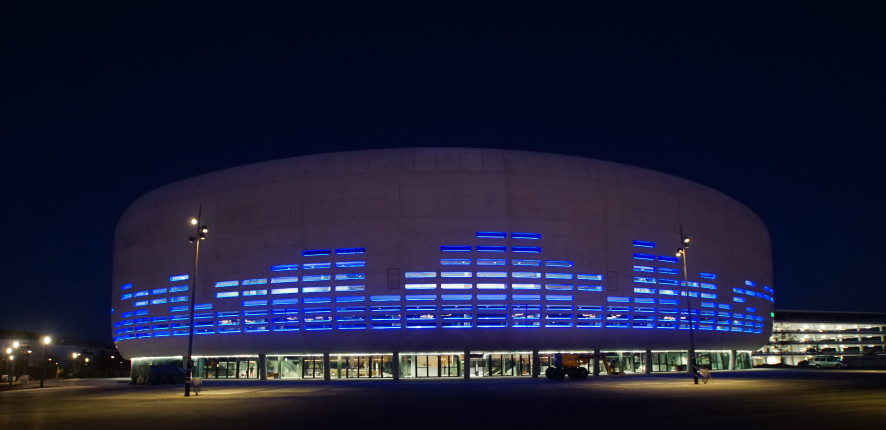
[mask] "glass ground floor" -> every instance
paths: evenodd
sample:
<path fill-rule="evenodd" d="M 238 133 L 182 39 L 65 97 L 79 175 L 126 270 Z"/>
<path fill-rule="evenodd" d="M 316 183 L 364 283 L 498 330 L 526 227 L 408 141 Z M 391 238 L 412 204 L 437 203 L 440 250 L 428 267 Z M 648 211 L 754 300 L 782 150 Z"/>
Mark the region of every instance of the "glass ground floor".
<path fill-rule="evenodd" d="M 399 378 L 463 378 L 468 371 L 468 378 L 518 376 L 531 377 L 533 367 L 533 353 L 529 351 L 485 352 L 470 353 L 466 364 L 464 353 L 446 352 L 389 353 L 367 354 L 262 355 L 219 357 L 195 357 L 194 375 L 207 379 L 261 379 L 262 359 L 265 365 L 267 379 L 326 379 L 328 366 L 328 379 L 393 378 L 396 371 Z M 609 369 L 614 373 L 647 373 L 647 365 L 650 372 L 682 372 L 687 370 L 688 351 L 653 351 L 649 354 L 645 351 L 601 351 L 600 373 L 605 374 Z M 697 367 L 713 370 L 728 370 L 731 351 L 697 351 L 696 356 Z M 154 364 L 169 364 L 181 366 L 181 357 L 133 359 L 133 373 L 138 366 Z M 545 369 L 554 365 L 554 351 L 539 351 L 537 356 L 540 375 L 544 375 Z M 750 352 L 735 352 L 735 369 L 751 369 Z M 589 373 L 593 373 L 594 359 L 580 366 L 587 368 Z"/>

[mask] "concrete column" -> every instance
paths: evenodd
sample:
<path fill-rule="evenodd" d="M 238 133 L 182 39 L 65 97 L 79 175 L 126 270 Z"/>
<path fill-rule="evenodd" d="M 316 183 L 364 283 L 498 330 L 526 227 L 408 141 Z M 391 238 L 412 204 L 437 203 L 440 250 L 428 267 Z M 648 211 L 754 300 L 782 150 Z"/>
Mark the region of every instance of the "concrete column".
<path fill-rule="evenodd" d="M 729 357 L 728 370 L 732 371 L 736 370 L 736 362 L 737 350 L 731 350 L 729 354 Z"/>
<path fill-rule="evenodd" d="M 336 375 L 337 379 L 341 379 L 342 359 L 340 355 L 336 357 Z"/>
<path fill-rule="evenodd" d="M 262 353 L 258 355 L 258 367 L 259 379 L 263 381 L 267 381 L 267 359 L 266 354 Z"/>
<path fill-rule="evenodd" d="M 688 373 L 695 374 L 694 369 L 695 364 L 696 366 L 695 359 L 695 350 L 689 350 L 688 352 L 687 363 L 687 369 Z"/>
<path fill-rule="evenodd" d="M 535 378 L 539 377 L 540 371 L 540 365 L 539 350 L 532 350 L 531 377 Z"/>
<path fill-rule="evenodd" d="M 400 369 L 399 356 L 399 352 L 394 352 L 393 354 L 391 366 L 393 378 L 393 380 L 398 381 L 400 378 Z"/>
<path fill-rule="evenodd" d="M 652 352 L 649 348 L 645 352 L 645 367 L 644 365 L 645 370 L 645 374 L 651 374 L 652 372 Z"/>
<path fill-rule="evenodd" d="M 464 354 L 464 364 L 463 362 L 464 370 L 464 379 L 470 379 L 471 366 L 471 362 L 470 351 L 465 349 Z"/>
<path fill-rule="evenodd" d="M 595 348 L 594 353 L 595 357 L 594 361 L 593 370 L 593 376 L 599 376 L 600 372 L 600 350 Z"/>
<path fill-rule="evenodd" d="M 328 380 L 327 381 L 331 380 L 330 356 L 329 353 L 323 353 L 324 376 L 324 380 Z"/>

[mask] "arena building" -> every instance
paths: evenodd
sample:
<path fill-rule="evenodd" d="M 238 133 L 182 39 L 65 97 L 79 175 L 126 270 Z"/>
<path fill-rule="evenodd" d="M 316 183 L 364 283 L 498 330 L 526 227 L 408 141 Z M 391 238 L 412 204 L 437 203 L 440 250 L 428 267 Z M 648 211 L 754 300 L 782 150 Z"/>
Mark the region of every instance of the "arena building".
<path fill-rule="evenodd" d="M 619 371 L 640 372 L 685 370 L 692 341 L 700 364 L 717 369 L 750 367 L 750 353 L 766 344 L 771 334 L 773 302 L 771 250 L 766 226 L 748 208 L 721 193 L 689 181 L 651 170 L 579 157 L 505 150 L 428 148 L 361 151 L 315 155 L 254 164 L 199 176 L 157 189 L 136 200 L 125 212 L 116 229 L 113 266 L 112 327 L 115 344 L 134 366 L 183 361 L 191 329 L 199 376 L 212 378 L 465 377 L 538 374 L 556 351 L 600 351 Z M 200 247 L 197 272 L 190 220 L 200 211 L 208 232 Z M 685 260 L 674 253 L 684 244 L 681 232 L 692 239 Z"/>

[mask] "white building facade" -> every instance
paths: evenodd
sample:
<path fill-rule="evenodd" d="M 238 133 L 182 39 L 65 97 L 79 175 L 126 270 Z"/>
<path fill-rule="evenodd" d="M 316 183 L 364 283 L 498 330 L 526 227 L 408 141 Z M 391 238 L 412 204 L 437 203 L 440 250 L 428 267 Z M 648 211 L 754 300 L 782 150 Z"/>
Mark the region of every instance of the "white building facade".
<path fill-rule="evenodd" d="M 771 250 L 767 228 L 748 208 L 715 190 L 659 172 L 586 158 L 505 150 L 428 148 L 362 151 L 308 156 L 255 164 L 199 176 L 152 191 L 131 204 L 117 226 L 114 252 L 112 329 L 116 346 L 134 365 L 182 360 L 192 330 L 199 371 L 206 377 L 372 377 L 530 375 L 555 351 L 603 351 L 617 367 L 627 371 L 683 370 L 692 336 L 700 363 L 726 369 L 724 360 L 742 363 L 771 337 L 773 301 Z M 209 232 L 201 243 L 198 270 L 194 275 L 194 246 L 186 239 L 196 231 L 188 221 L 199 213 Z M 674 253 L 681 244 L 681 231 L 691 239 L 685 262 Z"/>

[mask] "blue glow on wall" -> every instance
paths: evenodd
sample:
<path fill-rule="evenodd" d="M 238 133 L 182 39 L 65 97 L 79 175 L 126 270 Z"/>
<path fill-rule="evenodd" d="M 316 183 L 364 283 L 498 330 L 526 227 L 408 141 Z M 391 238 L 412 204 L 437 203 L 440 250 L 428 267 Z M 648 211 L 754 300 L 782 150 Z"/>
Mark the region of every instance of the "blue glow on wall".
<path fill-rule="evenodd" d="M 302 252 L 302 256 L 305 257 L 323 256 L 327 256 L 331 255 L 331 250 L 329 249 L 321 249 L 317 250 L 307 250 Z"/>
<path fill-rule="evenodd" d="M 365 248 L 360 247 L 362 248 L 341 248 L 335 249 L 335 254 L 338 255 L 365 254 Z"/>
<path fill-rule="evenodd" d="M 440 248 L 441 252 L 469 252 L 473 249 L 472 248 L 471 246 L 441 246 Z"/>
<path fill-rule="evenodd" d="M 655 244 L 654 242 L 635 240 L 633 240 L 633 246 L 637 247 L 650 248 L 655 248 Z"/>
<path fill-rule="evenodd" d="M 506 236 L 506 232 L 477 232 L 476 235 L 477 238 L 501 239 L 505 239 L 507 235 Z"/>

